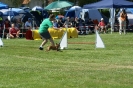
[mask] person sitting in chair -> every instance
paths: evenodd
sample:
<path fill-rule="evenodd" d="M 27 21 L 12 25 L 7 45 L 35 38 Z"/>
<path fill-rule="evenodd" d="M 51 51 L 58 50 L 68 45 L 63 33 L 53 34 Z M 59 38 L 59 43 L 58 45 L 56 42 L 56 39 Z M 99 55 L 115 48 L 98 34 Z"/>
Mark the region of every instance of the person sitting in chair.
<path fill-rule="evenodd" d="M 32 19 L 30 18 L 29 17 L 27 22 L 26 20 L 25 27 L 27 29 L 32 29 L 32 21 L 31 23 Z"/>
<path fill-rule="evenodd" d="M 20 31 L 17 27 L 16 28 L 14 24 L 15 23 L 11 24 L 11 28 L 9 30 L 9 37 L 12 38 L 19 38 L 19 35 Z"/>
<path fill-rule="evenodd" d="M 67 17 L 66 22 L 65 20 L 64 26 L 70 28 L 72 27 L 72 22 L 71 22 L 69 17 Z"/>
<path fill-rule="evenodd" d="M 101 18 L 101 20 L 98 25 L 99 29 L 100 27 L 100 32 L 102 32 L 106 33 L 107 27 L 105 22 L 103 18 Z"/>

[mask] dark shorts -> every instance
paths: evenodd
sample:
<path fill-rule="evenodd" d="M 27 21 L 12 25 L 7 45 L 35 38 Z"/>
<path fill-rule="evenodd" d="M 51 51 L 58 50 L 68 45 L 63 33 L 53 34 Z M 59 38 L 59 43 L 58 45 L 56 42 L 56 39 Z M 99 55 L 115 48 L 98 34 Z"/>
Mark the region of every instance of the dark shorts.
<path fill-rule="evenodd" d="M 43 40 L 45 38 L 46 39 L 50 39 L 51 37 L 50 33 L 49 32 L 45 32 L 43 33 L 39 33 Z"/>

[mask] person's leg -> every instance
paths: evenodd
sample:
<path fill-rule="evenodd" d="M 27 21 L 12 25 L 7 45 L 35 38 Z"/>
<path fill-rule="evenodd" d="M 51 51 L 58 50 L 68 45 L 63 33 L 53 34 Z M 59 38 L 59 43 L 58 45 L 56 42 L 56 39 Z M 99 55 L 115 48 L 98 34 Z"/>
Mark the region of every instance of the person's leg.
<path fill-rule="evenodd" d="M 13 34 L 9 34 L 9 38 L 14 38 Z"/>
<path fill-rule="evenodd" d="M 19 37 L 19 35 L 20 31 L 21 30 L 17 31 L 16 36 L 18 39 Z"/>
<path fill-rule="evenodd" d="M 119 33 L 121 34 L 122 33 L 122 29 L 123 23 L 121 20 L 119 23 L 120 28 L 119 29 Z"/>
<path fill-rule="evenodd" d="M 103 29 L 104 33 L 106 33 L 106 26 L 104 26 Z"/>
<path fill-rule="evenodd" d="M 104 26 L 100 26 L 100 32 L 103 33 L 104 31 Z"/>
<path fill-rule="evenodd" d="M 49 39 L 49 40 L 51 44 L 51 46 L 55 46 L 55 44 L 52 38 Z"/>
<path fill-rule="evenodd" d="M 51 38 L 51 37 L 49 33 L 50 32 L 43 32 L 45 33 L 40 33 L 40 35 L 43 41 L 40 46 L 39 49 L 42 50 L 43 50 L 43 46 L 49 41 L 47 40 Z"/>
<path fill-rule="evenodd" d="M 126 21 L 124 21 L 123 24 L 123 31 L 125 35 L 126 33 Z"/>
<path fill-rule="evenodd" d="M 106 25 L 105 28 L 105 33 L 108 33 L 108 25 Z"/>
<path fill-rule="evenodd" d="M 43 47 L 48 41 L 47 39 L 43 39 L 43 41 L 40 46 L 42 49 Z"/>

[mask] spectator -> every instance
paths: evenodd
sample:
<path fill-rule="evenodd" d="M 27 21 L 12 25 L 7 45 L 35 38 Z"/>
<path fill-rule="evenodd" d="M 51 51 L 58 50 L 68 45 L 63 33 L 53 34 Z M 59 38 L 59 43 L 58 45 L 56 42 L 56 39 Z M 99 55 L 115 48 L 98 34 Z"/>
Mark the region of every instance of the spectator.
<path fill-rule="evenodd" d="M 89 18 L 86 18 L 84 22 L 86 26 L 88 26 Z"/>
<path fill-rule="evenodd" d="M 66 22 L 65 20 L 64 26 L 69 28 L 72 27 L 72 24 L 69 17 L 67 17 Z"/>
<path fill-rule="evenodd" d="M 14 22 L 11 26 L 11 28 L 9 30 L 9 37 L 12 38 L 19 38 L 19 35 L 20 31 L 16 26 L 15 28 Z"/>
<path fill-rule="evenodd" d="M 98 25 L 99 23 L 97 19 L 94 19 L 93 22 L 95 25 Z"/>
<path fill-rule="evenodd" d="M 56 27 L 57 29 L 58 25 L 57 20 L 56 19 L 52 21 L 53 23 L 53 27 Z"/>
<path fill-rule="evenodd" d="M 60 19 L 59 17 L 57 24 L 58 22 L 58 27 L 63 27 L 63 23 L 64 24 L 61 17 Z"/>
<path fill-rule="evenodd" d="M 27 22 L 26 20 L 25 27 L 27 29 L 32 29 L 32 21 L 31 23 L 32 19 L 30 18 L 29 17 Z"/>
<path fill-rule="evenodd" d="M 11 27 L 10 21 L 7 19 L 5 19 L 4 26 L 5 24 L 5 28 L 4 35 L 5 33 L 4 37 L 6 37 L 5 34 L 6 36 L 9 32 L 9 28 Z"/>
<path fill-rule="evenodd" d="M 107 27 L 105 22 L 103 18 L 101 18 L 101 20 L 98 25 L 99 29 L 100 27 L 100 32 L 102 32 L 106 33 Z"/>
<path fill-rule="evenodd" d="M 85 21 L 83 19 L 79 18 L 78 22 L 79 20 L 79 26 L 85 26 Z"/>
<path fill-rule="evenodd" d="M 89 19 L 87 23 L 87 24 L 92 26 L 93 25 L 94 26 L 95 25 L 91 19 Z"/>
<path fill-rule="evenodd" d="M 23 22 L 22 23 L 21 18 L 20 18 L 18 19 L 17 19 L 16 23 L 16 27 L 20 29 L 22 28 Z"/>
<path fill-rule="evenodd" d="M 79 28 L 79 21 L 77 17 L 75 17 L 75 26 L 78 30 Z"/>
<path fill-rule="evenodd" d="M 93 32 L 94 32 L 94 27 L 95 25 L 91 19 L 92 18 L 90 18 L 87 23 L 87 25 L 88 25 L 90 30 Z"/>
<path fill-rule="evenodd" d="M 75 27 L 75 18 L 73 17 L 71 17 L 70 22 L 72 23 L 72 27 Z"/>
<path fill-rule="evenodd" d="M 122 30 L 123 30 L 125 35 L 126 33 L 126 24 L 127 14 L 125 10 L 123 9 L 121 13 L 120 14 L 119 23 L 120 27 L 119 32 L 120 36 L 122 34 Z"/>

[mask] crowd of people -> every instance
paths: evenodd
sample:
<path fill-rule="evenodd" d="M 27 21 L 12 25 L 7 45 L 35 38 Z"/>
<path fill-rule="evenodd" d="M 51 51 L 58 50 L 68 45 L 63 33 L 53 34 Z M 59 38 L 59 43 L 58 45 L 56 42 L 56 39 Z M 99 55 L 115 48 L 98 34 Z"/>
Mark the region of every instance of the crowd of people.
<path fill-rule="evenodd" d="M 108 27 L 107 23 L 105 22 L 103 18 L 102 17 L 100 22 L 99 23 L 97 19 L 93 20 L 90 18 L 84 20 L 80 18 L 74 17 L 76 18 L 70 17 L 72 18 L 68 17 L 64 20 L 62 19 L 64 18 L 55 19 L 53 22 L 54 26 L 57 27 L 66 27 L 70 28 L 71 27 L 75 27 L 76 28 L 78 32 L 84 31 L 88 29 L 89 29 L 89 30 L 94 32 L 94 27 L 97 25 L 99 28 L 98 29 L 100 33 L 107 33 Z"/>
<path fill-rule="evenodd" d="M 107 24 L 102 17 L 99 23 L 98 20 L 92 20 L 89 18 L 84 20 L 80 18 L 74 17 L 76 18 L 71 17 L 73 18 L 67 17 L 64 21 L 64 18 L 60 17 L 62 18 L 55 19 L 55 15 L 51 14 L 49 17 L 49 18 L 44 19 L 40 25 L 39 28 L 38 28 L 34 22 L 34 26 L 33 23 L 33 22 L 32 18 L 28 18 L 28 19 L 24 24 L 21 20 L 21 18 L 17 19 L 15 20 L 17 21 L 11 22 L 7 19 L 3 20 L 2 19 L 1 17 L 0 22 L 0 37 L 5 37 L 9 36 L 8 37 L 13 39 L 15 38 L 19 38 L 20 36 L 21 29 L 25 29 L 30 30 L 34 28 L 32 27 L 37 27 L 37 29 L 39 29 L 39 33 L 43 41 L 39 47 L 40 50 L 43 50 L 43 46 L 48 42 L 49 39 L 50 42 L 52 47 L 55 47 L 55 44 L 48 30 L 51 27 L 57 30 L 58 30 L 64 27 L 68 28 L 75 27 L 77 29 L 77 33 L 78 32 L 82 31 L 81 27 L 85 27 L 87 26 L 91 31 L 93 30 L 94 32 L 95 28 L 97 28 L 96 31 L 97 29 L 99 33 L 107 33 L 108 29 L 108 25 Z M 125 10 L 123 10 L 120 15 L 120 22 L 119 20 L 120 28 L 119 33 L 123 32 L 121 31 L 123 30 L 121 29 L 127 29 L 122 27 L 125 27 L 126 23 L 127 16 L 126 12 L 123 11 Z M 125 30 L 124 30 L 124 34 L 125 34 Z"/>
<path fill-rule="evenodd" d="M 20 33 L 24 28 L 26 32 L 26 30 L 31 30 L 33 27 L 33 23 L 32 18 L 28 18 L 28 19 L 25 23 L 21 21 L 21 18 L 16 19 L 12 22 L 9 20 L 7 19 L 3 20 L 0 16 L 0 37 L 3 38 L 1 37 L 5 38 L 9 37 L 10 38 L 20 38 Z M 36 24 L 34 22 L 34 27 L 38 28 Z"/>
<path fill-rule="evenodd" d="M 76 18 L 72 17 L 71 18 L 69 17 L 65 17 L 67 18 L 61 17 L 57 19 L 54 19 L 52 22 L 54 27 L 57 28 L 69 27 L 68 28 L 74 27 L 76 28 L 78 33 L 80 33 L 82 31 L 88 30 L 88 29 L 93 32 L 96 30 L 94 29 L 97 24 L 98 28 L 98 31 L 101 33 L 106 33 L 108 29 L 107 23 L 105 22 L 103 18 L 102 17 L 100 22 L 99 23 L 97 19 L 93 20 L 91 18 L 87 18 L 84 20 L 80 18 L 74 17 Z M 21 18 L 15 19 L 15 21 L 11 22 L 11 21 L 7 19 L 3 20 L 1 17 L 0 22 L 0 37 L 2 37 L 6 38 L 8 33 L 8 37 L 12 38 L 16 38 L 16 37 L 19 38 L 19 35 L 22 29 L 33 29 L 33 26 L 35 27 L 37 27 L 34 29 L 38 29 L 38 27 L 35 23 L 34 21 L 34 26 L 33 24 L 33 20 L 32 18 L 28 18 L 26 22 L 25 23 L 21 21 Z M 11 33 L 16 34 L 14 37 L 13 36 Z M 14 31 L 10 32 L 11 29 L 14 29 Z M 19 29 L 19 33 L 17 33 L 18 31 Z"/>
<path fill-rule="evenodd" d="M 105 28 L 107 28 L 103 18 L 101 18 L 101 22 L 99 22 L 95 20 L 91 20 L 90 18 L 83 20 L 80 18 L 74 17 L 76 18 L 72 17 L 70 17 L 72 18 L 68 17 L 65 19 L 61 17 L 62 18 L 55 19 L 52 21 L 53 25 L 55 28 L 60 28 L 67 27 L 69 28 L 74 27 L 78 30 L 76 31 L 80 33 L 84 27 L 84 29 L 85 30 L 87 29 L 85 28 L 86 26 L 92 31 L 94 31 L 94 26 L 97 25 L 99 26 L 100 31 L 105 33 L 107 29 Z M 0 22 L 0 37 L 2 37 L 6 38 L 8 34 L 8 37 L 13 38 L 19 38 L 19 37 L 18 33 L 19 35 L 21 31 L 21 29 L 32 29 L 33 27 L 33 22 L 32 18 L 28 18 L 28 19 L 24 24 L 21 20 L 21 18 L 16 19 L 14 22 L 12 22 L 7 19 L 3 20 L 1 17 Z M 34 22 L 34 28 L 35 26 L 37 30 L 38 28 L 37 26 Z M 82 29 L 81 27 L 83 27 Z"/>

